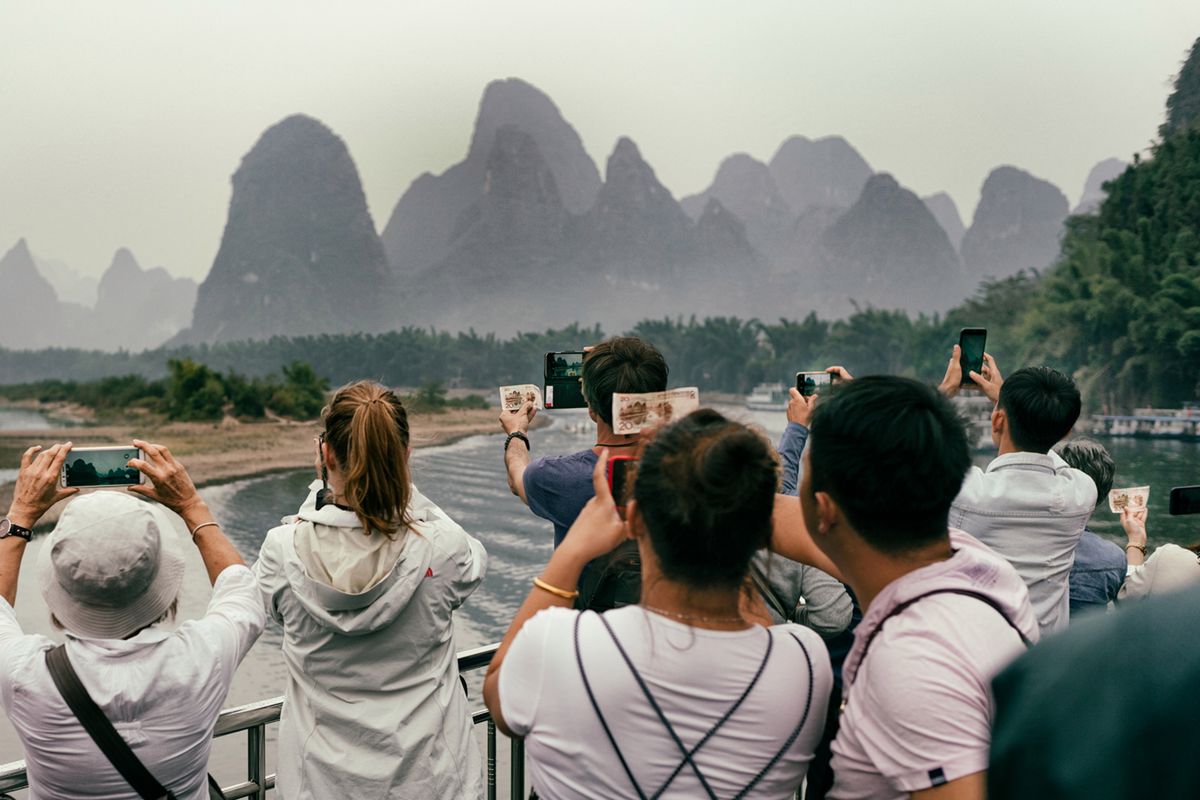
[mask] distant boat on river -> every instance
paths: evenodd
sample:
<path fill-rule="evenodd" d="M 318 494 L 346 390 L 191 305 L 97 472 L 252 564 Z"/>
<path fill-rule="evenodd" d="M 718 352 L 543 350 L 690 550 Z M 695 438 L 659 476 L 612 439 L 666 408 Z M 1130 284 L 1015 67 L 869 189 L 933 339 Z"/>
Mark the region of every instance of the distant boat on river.
<path fill-rule="evenodd" d="M 763 383 L 756 386 L 750 394 L 746 396 L 744 405 L 749 409 L 764 411 L 781 411 L 786 410 L 789 398 L 787 388 L 781 383 Z"/>
<path fill-rule="evenodd" d="M 1094 434 L 1116 437 L 1126 437 L 1172 439 L 1191 441 L 1200 441 L 1200 401 L 1185 403 L 1181 409 L 1139 408 L 1128 415 L 1099 414 L 1091 416 L 1091 427 Z"/>

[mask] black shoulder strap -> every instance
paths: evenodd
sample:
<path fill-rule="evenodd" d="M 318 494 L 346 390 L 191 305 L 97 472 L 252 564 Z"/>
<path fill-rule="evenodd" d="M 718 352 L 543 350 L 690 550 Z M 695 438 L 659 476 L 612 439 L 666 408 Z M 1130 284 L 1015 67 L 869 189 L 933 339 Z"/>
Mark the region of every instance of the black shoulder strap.
<path fill-rule="evenodd" d="M 784 622 L 795 622 L 795 614 L 788 612 L 783 603 L 770 584 L 766 576 L 756 563 L 751 562 L 749 574 L 754 585 L 765 602 L 775 614 L 779 616 Z"/>
<path fill-rule="evenodd" d="M 994 599 L 982 593 L 964 589 L 945 588 L 932 590 L 916 596 L 894 607 L 872 630 L 865 644 L 858 663 L 863 664 L 872 643 L 886 622 L 893 617 L 897 616 L 917 602 L 928 597 L 940 594 L 952 594 L 970 597 L 980 601 L 993 608 L 1017 634 L 1025 647 L 1029 648 L 1034 645 L 1004 610 Z"/>
<path fill-rule="evenodd" d="M 175 800 L 175 795 L 161 785 L 150 773 L 115 729 L 103 712 L 92 699 L 78 677 L 66 654 L 65 645 L 59 645 L 46 651 L 46 663 L 53 681 L 66 702 L 95 743 L 121 775 L 144 800 Z"/>

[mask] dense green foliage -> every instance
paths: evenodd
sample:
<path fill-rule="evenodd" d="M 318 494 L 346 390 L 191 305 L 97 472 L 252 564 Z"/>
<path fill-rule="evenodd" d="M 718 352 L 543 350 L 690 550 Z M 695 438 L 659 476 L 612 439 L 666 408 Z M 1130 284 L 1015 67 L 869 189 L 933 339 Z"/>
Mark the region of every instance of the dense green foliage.
<path fill-rule="evenodd" d="M 1021 354 L 1024 360 L 1057 360 L 1074 372 L 1092 403 L 1121 408 L 1143 403 L 1173 407 L 1200 394 L 1200 128 L 1191 128 L 1155 146 L 1153 157 L 1136 164 L 1108 185 L 1108 196 L 1097 216 L 1071 219 L 1059 263 L 1044 277 L 1031 305 L 1016 329 L 1017 339 L 1028 343 Z"/>
<path fill-rule="evenodd" d="M 1167 114 L 1165 123 L 1160 127 L 1160 135 L 1165 139 L 1200 124 L 1200 39 L 1196 40 L 1189 55 L 1176 78 L 1173 91 L 1166 103 Z"/>
<path fill-rule="evenodd" d="M 309 419 L 318 415 L 329 390 L 329 381 L 318 376 L 308 364 L 294 362 L 282 368 L 282 377 L 246 378 L 235 373 L 223 375 L 207 365 L 186 358 L 167 360 L 168 376 L 151 380 L 140 375 L 127 375 L 90 381 L 47 380 L 0 387 L 0 397 L 13 401 L 34 400 L 45 403 L 69 402 L 93 408 L 101 418 L 123 417 L 136 412 L 162 413 L 167 419 L 185 421 L 208 421 L 221 419 L 226 413 L 243 418 L 263 418 L 268 414 L 297 419 Z"/>

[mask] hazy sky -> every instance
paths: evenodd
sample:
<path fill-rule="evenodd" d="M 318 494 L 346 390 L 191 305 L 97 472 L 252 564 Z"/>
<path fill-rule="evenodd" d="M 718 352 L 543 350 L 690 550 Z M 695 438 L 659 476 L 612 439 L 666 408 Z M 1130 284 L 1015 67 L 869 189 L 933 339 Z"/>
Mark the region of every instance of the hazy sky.
<path fill-rule="evenodd" d="M 984 178 L 996 165 L 1011 163 L 1056 183 L 1075 204 L 1090 166 L 1110 155 L 1128 159 L 1154 138 L 1172 77 L 1200 30 L 1198 0 L 885 0 L 619 1 L 251 2 L 247 0 L 61 2 L 0 0 L 0 253 L 23 235 L 37 255 L 61 258 L 82 272 L 100 275 L 118 246 L 129 246 L 143 264 L 202 279 L 212 264 L 224 225 L 233 170 L 264 129 L 293 112 L 319 117 L 345 140 L 358 166 L 376 225 L 381 229 L 402 192 L 423 171 L 440 172 L 465 155 L 481 91 L 491 78 L 519 76 L 550 94 L 601 168 L 619 135 L 630 135 L 677 198 L 705 188 L 723 157 L 741 150 L 766 161 L 787 135 L 844 135 L 869 162 L 923 196 L 943 189 L 952 195 L 968 225 Z"/>

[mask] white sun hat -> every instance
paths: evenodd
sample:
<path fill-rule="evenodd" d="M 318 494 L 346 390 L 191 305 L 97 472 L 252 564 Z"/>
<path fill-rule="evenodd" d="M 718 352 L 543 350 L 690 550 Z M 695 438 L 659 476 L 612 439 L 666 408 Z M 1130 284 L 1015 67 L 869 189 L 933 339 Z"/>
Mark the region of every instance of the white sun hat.
<path fill-rule="evenodd" d="M 183 537 L 176 531 L 169 513 L 162 507 L 118 491 L 101 491 L 70 500 L 39 556 L 38 575 L 46 605 L 65 630 L 73 634 L 93 638 L 123 638 L 159 620 L 178 597 L 185 566 Z"/>

